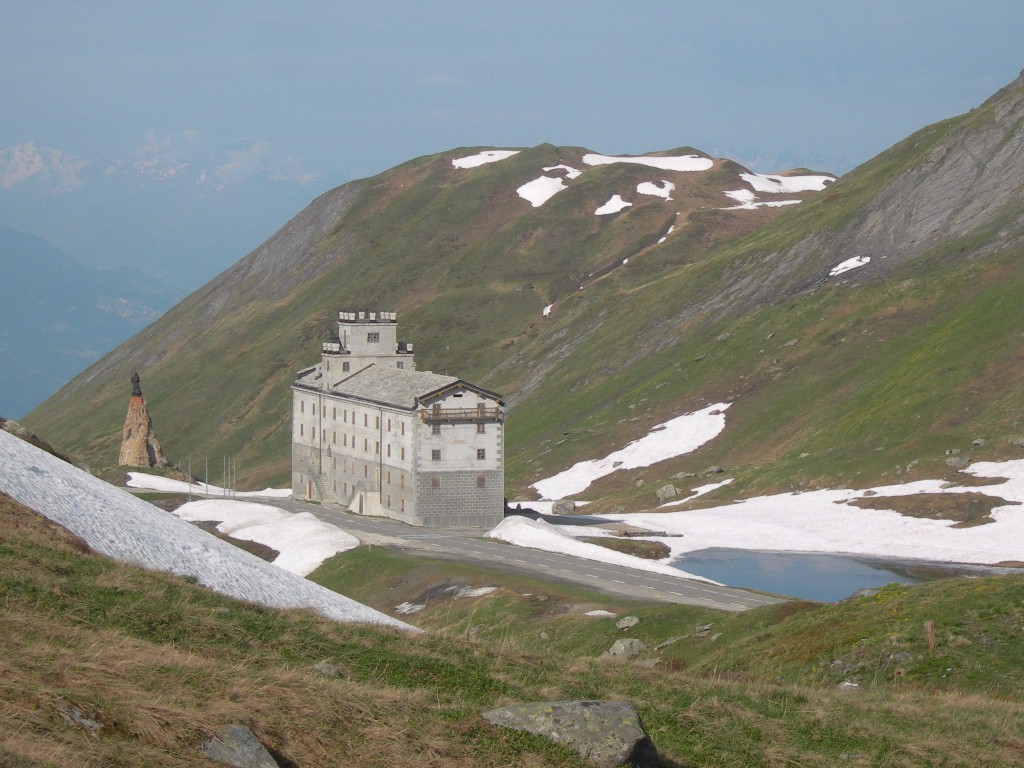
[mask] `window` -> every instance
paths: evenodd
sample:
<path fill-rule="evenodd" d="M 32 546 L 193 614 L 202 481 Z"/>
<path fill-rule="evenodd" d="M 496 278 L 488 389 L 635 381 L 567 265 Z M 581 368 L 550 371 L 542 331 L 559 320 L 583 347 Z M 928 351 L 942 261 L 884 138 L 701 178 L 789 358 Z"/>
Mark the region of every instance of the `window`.
<path fill-rule="evenodd" d="M 375 428 L 378 429 L 380 428 L 380 416 L 375 416 Z"/>
<path fill-rule="evenodd" d="M 390 458 L 391 456 L 391 446 L 389 443 L 387 446 L 387 457 Z"/>
<path fill-rule="evenodd" d="M 392 428 L 392 421 L 390 417 L 387 420 L 387 431 L 390 432 Z"/>
<path fill-rule="evenodd" d="M 368 332 L 367 337 L 367 343 L 380 343 L 380 332 Z"/>
<path fill-rule="evenodd" d="M 335 422 L 337 417 L 336 414 L 336 407 L 332 407 L 332 420 L 335 420 Z"/>
<path fill-rule="evenodd" d="M 476 479 L 476 488 L 486 488 L 486 477 L 483 475 L 478 475 Z"/>
<path fill-rule="evenodd" d="M 400 509 L 403 513 L 405 510 L 405 500 L 401 498 L 400 503 Z"/>
<path fill-rule="evenodd" d="M 406 434 L 405 433 L 405 424 L 404 420 L 400 422 L 400 430 L 402 435 Z"/>
<path fill-rule="evenodd" d="M 332 433 L 332 443 L 335 444 L 336 444 L 337 431 L 336 433 L 336 431 Z"/>
<path fill-rule="evenodd" d="M 396 364 L 397 369 L 404 369 L 404 362 L 399 360 Z"/>
<path fill-rule="evenodd" d="M 380 445 L 379 441 L 375 441 L 375 449 L 374 453 L 377 455 L 381 454 L 380 453 Z"/>
<path fill-rule="evenodd" d="M 441 433 L 441 425 L 439 424 L 433 424 L 432 427 L 432 434 L 435 435 L 440 435 Z"/>
<path fill-rule="evenodd" d="M 483 418 L 486 414 L 485 403 L 477 403 L 477 411 L 478 417 Z"/>
<path fill-rule="evenodd" d="M 350 362 L 348 361 L 343 361 L 342 364 L 342 371 L 345 372 L 349 372 L 350 370 Z"/>
<path fill-rule="evenodd" d="M 387 482 L 389 484 L 391 484 L 392 480 L 391 479 L 391 472 L 389 469 L 386 474 Z"/>
<path fill-rule="evenodd" d="M 404 488 L 405 486 L 405 477 L 403 472 L 401 475 L 400 473 L 400 487 Z"/>
<path fill-rule="evenodd" d="M 348 423 L 347 415 L 347 409 L 343 409 L 343 419 L 344 423 Z"/>
<path fill-rule="evenodd" d="M 300 426 L 299 435 L 302 436 L 304 435 L 304 425 L 300 424 Z"/>
<path fill-rule="evenodd" d="M 477 423 L 476 428 L 477 434 L 485 434 L 485 424 L 481 422 L 482 423 Z"/>
<path fill-rule="evenodd" d="M 432 461 L 441 461 L 441 449 L 432 449 L 431 454 Z"/>
<path fill-rule="evenodd" d="M 348 446 L 347 434 L 343 434 L 343 446 L 346 447 Z"/>
<path fill-rule="evenodd" d="M 405 448 L 401 446 L 400 451 L 400 458 L 403 462 L 405 459 Z"/>
<path fill-rule="evenodd" d="M 389 495 L 387 495 L 387 499 L 386 506 L 390 508 L 391 506 L 391 496 Z"/>
<path fill-rule="evenodd" d="M 300 401 L 300 413 L 304 413 L 304 401 Z"/>
<path fill-rule="evenodd" d="M 476 450 L 476 457 L 478 460 L 482 460 L 486 459 L 486 449 L 480 448 Z"/>
<path fill-rule="evenodd" d="M 364 465 L 363 468 L 363 472 L 364 478 L 368 476 L 368 469 L 367 465 Z"/>
<path fill-rule="evenodd" d="M 431 477 L 431 484 L 432 488 L 441 488 L 441 481 L 440 477 Z"/>
<path fill-rule="evenodd" d="M 368 426 L 368 415 L 364 413 L 364 427 Z"/>
<path fill-rule="evenodd" d="M 364 438 L 364 452 L 368 452 L 368 438 Z"/>

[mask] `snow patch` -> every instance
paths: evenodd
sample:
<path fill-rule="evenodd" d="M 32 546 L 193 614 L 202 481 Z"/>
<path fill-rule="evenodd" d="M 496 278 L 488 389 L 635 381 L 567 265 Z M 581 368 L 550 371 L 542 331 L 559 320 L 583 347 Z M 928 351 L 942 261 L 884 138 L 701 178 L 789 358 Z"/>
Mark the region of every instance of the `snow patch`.
<path fill-rule="evenodd" d="M 605 617 L 614 618 L 617 614 L 606 610 L 599 609 L 587 611 L 583 614 L 590 617 Z"/>
<path fill-rule="evenodd" d="M 546 305 L 542 311 L 542 317 L 549 317 L 553 308 L 553 304 L 548 304 L 550 305 Z"/>
<path fill-rule="evenodd" d="M 519 196 L 531 203 L 532 207 L 539 207 L 559 192 L 567 188 L 561 177 L 541 176 L 519 187 L 516 191 Z"/>
<path fill-rule="evenodd" d="M 694 171 L 704 171 L 710 169 L 713 165 L 713 161 L 709 158 L 700 157 L 696 155 L 688 155 L 668 157 L 632 156 L 610 156 L 593 153 L 588 153 L 581 158 L 585 164 L 593 166 L 620 163 L 631 163 L 666 170 L 689 172 Z"/>
<path fill-rule="evenodd" d="M 676 188 L 675 184 L 667 180 L 662 180 L 661 185 L 651 182 L 643 182 L 637 185 L 637 192 L 641 194 L 659 197 L 667 201 L 671 200 L 670 193 Z"/>
<path fill-rule="evenodd" d="M 204 500 L 184 504 L 173 512 L 184 520 L 218 522 L 217 531 L 236 539 L 255 542 L 276 550 L 279 554 L 272 564 L 301 576 L 306 576 L 317 568 L 322 562 L 338 553 L 350 550 L 359 545 L 358 539 L 309 513 L 292 514 L 269 505 L 226 500 Z"/>
<path fill-rule="evenodd" d="M 198 495 L 239 498 L 254 498 L 258 497 L 271 498 L 291 498 L 291 489 L 276 489 L 268 488 L 261 491 L 243 492 L 225 489 L 215 485 L 197 482 L 191 484 L 187 482 L 141 472 L 129 472 L 126 485 L 132 488 L 162 492 L 185 494 L 190 493 Z"/>
<path fill-rule="evenodd" d="M 822 191 L 829 183 L 836 181 L 834 177 L 826 175 L 799 175 L 795 176 L 767 175 L 752 173 L 742 173 L 738 175 L 757 192 L 770 193 L 793 193 L 809 191 Z"/>
<path fill-rule="evenodd" d="M 599 216 L 613 214 L 633 205 L 631 202 L 627 202 L 622 199 L 620 195 L 614 194 L 607 202 L 595 210 L 595 215 Z"/>
<path fill-rule="evenodd" d="M 685 504 L 711 492 L 732 483 L 735 478 L 729 478 L 720 482 L 708 484 L 694 488 L 686 498 L 672 501 L 661 504 L 658 508 L 665 508 Z"/>
<path fill-rule="evenodd" d="M 451 160 L 453 167 L 460 169 L 464 169 L 476 167 L 489 163 L 496 162 L 518 154 L 520 150 L 486 150 L 476 154 Z"/>
<path fill-rule="evenodd" d="M 828 276 L 833 277 L 865 265 L 870 262 L 871 258 L 867 256 L 862 257 L 855 257 L 842 262 L 831 269 Z"/>
<path fill-rule="evenodd" d="M 542 171 L 549 172 L 564 170 L 566 178 L 572 180 L 582 175 L 583 171 L 578 169 L 576 169 L 564 164 L 559 165 L 543 167 Z"/>
<path fill-rule="evenodd" d="M 275 608 L 307 608 L 336 621 L 376 624 L 416 631 L 413 627 L 269 563 L 203 531 L 193 525 L 28 444 L 0 430 L 0 491 L 69 530 L 98 552 L 115 559 L 193 579 L 200 584 L 228 596 Z"/>
<path fill-rule="evenodd" d="M 601 459 L 582 461 L 570 468 L 549 478 L 534 483 L 531 487 L 535 489 L 546 499 L 559 499 L 580 493 L 594 481 L 615 471 L 643 467 L 693 451 L 718 435 L 725 427 L 725 411 L 731 403 L 716 403 L 698 411 L 682 415 L 656 426 L 646 435 Z"/>
<path fill-rule="evenodd" d="M 542 520 L 534 520 L 519 516 L 506 517 L 498 526 L 487 533 L 487 537 L 496 539 L 519 546 L 559 553 L 590 560 L 661 573 L 678 577 L 712 583 L 716 582 L 686 572 L 667 564 L 640 558 L 586 542 L 579 541 L 566 531 L 580 526 L 554 526 Z M 583 529 L 579 535 L 589 535 L 593 532 Z"/>

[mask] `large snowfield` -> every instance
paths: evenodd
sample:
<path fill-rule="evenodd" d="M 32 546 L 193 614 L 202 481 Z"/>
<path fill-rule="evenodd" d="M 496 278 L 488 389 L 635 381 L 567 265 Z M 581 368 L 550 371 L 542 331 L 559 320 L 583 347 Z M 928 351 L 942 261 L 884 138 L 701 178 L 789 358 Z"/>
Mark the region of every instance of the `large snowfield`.
<path fill-rule="evenodd" d="M 265 561 L 207 533 L 189 523 L 24 442 L 6 432 L 0 430 L 0 491 L 69 530 L 98 552 L 118 560 L 195 579 L 198 583 L 225 595 L 275 608 L 308 608 L 336 621 L 385 625 L 411 630 L 415 628 Z"/>

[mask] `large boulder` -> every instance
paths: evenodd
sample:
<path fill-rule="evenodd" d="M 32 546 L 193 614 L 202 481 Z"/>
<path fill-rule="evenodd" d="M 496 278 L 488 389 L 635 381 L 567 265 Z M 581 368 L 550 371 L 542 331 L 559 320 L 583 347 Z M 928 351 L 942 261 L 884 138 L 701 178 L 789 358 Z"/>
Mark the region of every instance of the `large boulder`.
<path fill-rule="evenodd" d="M 600 701 L 559 701 L 512 705 L 484 712 L 482 716 L 490 722 L 503 727 L 537 734 L 573 748 L 584 758 L 603 768 L 614 768 L 625 765 L 641 768 L 655 768 L 661 764 L 656 749 L 645 732 L 638 714 L 632 705 L 622 702 Z"/>
<path fill-rule="evenodd" d="M 279 768 L 278 764 L 266 748 L 248 728 L 239 724 L 231 724 L 222 728 L 217 737 L 207 739 L 203 745 L 203 754 L 209 759 L 238 768 Z"/>
<path fill-rule="evenodd" d="M 569 499 L 559 499 L 552 504 L 551 511 L 552 515 L 574 515 L 576 510 L 576 505 L 574 501 Z"/>

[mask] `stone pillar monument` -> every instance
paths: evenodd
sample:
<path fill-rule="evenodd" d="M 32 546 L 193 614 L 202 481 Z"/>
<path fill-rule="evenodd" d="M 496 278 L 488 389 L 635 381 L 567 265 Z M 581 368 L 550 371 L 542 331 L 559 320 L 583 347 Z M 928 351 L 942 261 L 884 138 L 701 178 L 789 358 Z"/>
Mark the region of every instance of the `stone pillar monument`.
<path fill-rule="evenodd" d="M 123 430 L 123 437 L 118 462 L 122 466 L 142 468 L 147 467 L 168 467 L 169 463 L 153 431 L 151 419 L 142 394 L 139 374 L 135 372 L 132 376 L 132 393 Z"/>

